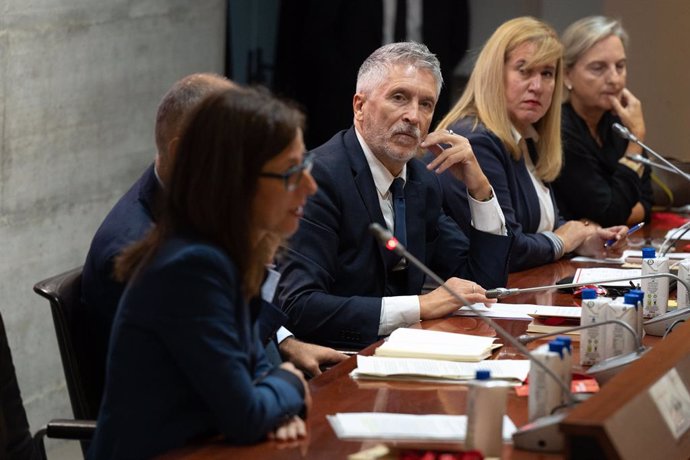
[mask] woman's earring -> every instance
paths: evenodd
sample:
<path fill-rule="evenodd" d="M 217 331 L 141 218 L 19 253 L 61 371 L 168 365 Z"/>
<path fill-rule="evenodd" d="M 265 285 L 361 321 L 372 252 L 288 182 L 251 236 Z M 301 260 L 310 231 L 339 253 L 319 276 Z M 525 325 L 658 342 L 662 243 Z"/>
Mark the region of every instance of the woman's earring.
<path fill-rule="evenodd" d="M 566 84 L 566 87 L 568 91 L 572 91 L 572 85 L 570 85 Z"/>

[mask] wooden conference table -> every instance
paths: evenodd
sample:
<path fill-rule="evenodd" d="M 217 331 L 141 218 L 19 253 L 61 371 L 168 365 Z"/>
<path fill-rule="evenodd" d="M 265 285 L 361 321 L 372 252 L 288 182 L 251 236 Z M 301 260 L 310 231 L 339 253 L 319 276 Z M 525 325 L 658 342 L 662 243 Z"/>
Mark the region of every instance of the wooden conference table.
<path fill-rule="evenodd" d="M 162 457 L 168 459 L 196 459 L 200 460 L 223 459 L 319 459 L 338 460 L 377 444 L 382 441 L 343 441 L 338 439 L 325 416 L 341 412 L 387 412 L 413 414 L 443 414 L 458 415 L 466 413 L 467 386 L 454 384 L 372 381 L 354 380 L 347 375 L 356 367 L 356 358 L 352 357 L 310 381 L 313 404 L 308 420 L 308 438 L 291 443 L 280 443 L 268 441 L 254 446 L 233 447 L 217 439 L 172 452 Z M 507 287 L 529 287 L 555 284 L 560 279 L 574 275 L 576 269 L 589 265 L 566 260 L 561 261 L 510 275 Z M 477 318 L 451 317 L 442 319 L 421 322 L 420 328 L 489 336 L 495 336 L 495 331 Z M 532 294 L 520 294 L 500 300 L 503 302 L 570 306 L 580 304 L 572 295 L 550 290 Z M 518 397 L 512 390 L 508 398 L 507 413 L 518 428 L 527 422 L 527 397 Z M 561 459 L 562 455 L 543 454 L 514 450 L 511 444 L 505 444 L 502 459 Z M 498 323 L 515 337 L 525 332 L 529 321 L 514 319 L 495 319 Z M 448 444 L 400 443 L 386 442 L 386 444 L 400 447 L 462 450 L 462 444 Z M 522 355 L 512 346 L 504 344 L 494 355 L 492 359 L 523 359 Z M 574 342 L 574 368 L 579 361 L 579 340 Z M 365 349 L 360 353 L 370 355 L 380 342 Z M 645 345 L 652 345 L 658 339 L 647 336 Z M 544 342 L 533 342 L 528 348 L 534 348 Z M 648 228 L 645 233 L 648 237 L 653 229 Z"/>

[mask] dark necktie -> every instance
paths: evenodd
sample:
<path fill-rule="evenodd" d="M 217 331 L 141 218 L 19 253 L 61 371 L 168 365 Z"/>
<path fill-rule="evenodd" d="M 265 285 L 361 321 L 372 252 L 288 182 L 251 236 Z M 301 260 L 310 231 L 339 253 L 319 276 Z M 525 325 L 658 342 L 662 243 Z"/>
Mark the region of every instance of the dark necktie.
<path fill-rule="evenodd" d="M 406 6 L 407 0 L 398 0 L 397 3 L 395 20 L 394 37 L 394 42 L 401 42 L 406 41 L 407 30 L 406 23 L 406 19 L 407 15 Z"/>
<path fill-rule="evenodd" d="M 404 185 L 404 180 L 401 178 L 395 178 L 390 188 L 392 194 L 394 217 L 394 235 L 396 238 L 403 246 L 407 245 L 406 239 L 405 208 Z"/>

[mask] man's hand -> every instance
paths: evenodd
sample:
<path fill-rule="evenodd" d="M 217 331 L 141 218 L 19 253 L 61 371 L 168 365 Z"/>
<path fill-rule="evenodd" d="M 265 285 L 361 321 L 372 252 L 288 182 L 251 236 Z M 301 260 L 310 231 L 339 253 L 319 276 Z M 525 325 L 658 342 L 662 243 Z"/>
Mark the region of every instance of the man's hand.
<path fill-rule="evenodd" d="M 419 296 L 420 308 L 420 319 L 424 320 L 431 319 L 441 318 L 459 309 L 463 304 L 449 293 L 443 287 L 439 287 L 429 293 Z M 492 303 L 498 302 L 496 299 L 488 299 L 485 295 L 486 290 L 474 282 L 454 277 L 447 280 L 444 285 L 448 287 L 453 291 L 458 293 L 471 303 L 483 302 L 487 307 Z"/>
<path fill-rule="evenodd" d="M 333 365 L 339 363 L 349 357 L 330 348 L 308 343 L 302 342 L 292 337 L 288 337 L 279 344 L 279 349 L 281 354 L 284 359 L 293 363 L 296 367 L 312 377 L 317 376 L 321 374 L 320 366 L 328 364 Z"/>
<path fill-rule="evenodd" d="M 471 196 L 478 201 L 485 201 L 491 198 L 491 187 L 489 182 L 478 163 L 468 140 L 464 137 L 444 129 L 429 134 L 421 144 L 421 147 L 429 149 L 436 157 L 427 167 L 428 170 L 434 171 L 439 174 L 449 169 L 458 180 L 464 182 Z"/>

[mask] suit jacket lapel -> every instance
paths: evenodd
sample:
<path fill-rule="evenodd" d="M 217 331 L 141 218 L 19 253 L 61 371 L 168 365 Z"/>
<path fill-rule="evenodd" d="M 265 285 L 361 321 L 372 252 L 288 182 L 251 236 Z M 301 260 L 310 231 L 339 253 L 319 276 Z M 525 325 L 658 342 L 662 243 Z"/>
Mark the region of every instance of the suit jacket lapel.
<path fill-rule="evenodd" d="M 381 209 L 378 195 L 370 169 L 355 133 L 354 128 L 350 128 L 344 135 L 345 150 L 348 155 L 357 192 L 367 210 L 369 223 L 376 222 L 385 228 L 387 228 Z M 386 268 L 386 272 L 396 264 L 399 259 L 399 257 L 386 249 L 380 244 L 376 245 Z"/>
<path fill-rule="evenodd" d="M 532 179 L 528 172 L 524 157 L 523 155 L 517 162 L 515 169 L 518 184 L 519 194 L 519 199 L 522 200 L 522 210 L 524 218 L 520 219 L 523 226 L 528 232 L 535 232 L 539 226 L 539 221 L 540 215 L 539 211 L 540 207 L 537 195 L 532 183 Z M 509 161 L 513 161 L 511 158 Z"/>

